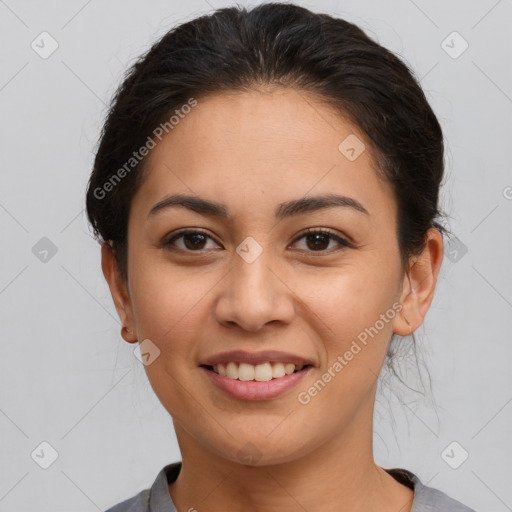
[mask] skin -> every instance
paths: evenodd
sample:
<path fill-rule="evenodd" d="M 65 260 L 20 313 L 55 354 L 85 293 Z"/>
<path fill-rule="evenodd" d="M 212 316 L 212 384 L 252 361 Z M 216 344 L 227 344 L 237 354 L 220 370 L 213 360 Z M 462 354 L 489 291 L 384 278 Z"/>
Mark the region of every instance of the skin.
<path fill-rule="evenodd" d="M 407 336 L 421 325 L 432 301 L 443 252 L 442 235 L 434 228 L 427 232 L 424 252 L 402 269 L 396 234 L 397 208 L 390 186 L 376 175 L 369 144 L 359 129 L 313 96 L 289 89 L 276 88 L 239 93 L 224 93 L 206 97 L 150 152 L 146 178 L 132 201 L 128 229 L 128 281 L 121 279 L 109 244 L 102 246 L 102 268 L 123 326 L 122 337 L 129 343 L 150 339 L 161 353 L 145 370 L 156 395 L 173 419 L 184 465 L 176 482 L 169 484 L 169 492 L 178 510 L 220 510 L 283 511 L 409 511 L 414 493 L 374 463 L 372 449 L 372 420 L 377 380 L 392 334 Z M 251 351 L 282 350 L 313 360 L 315 367 L 294 389 L 273 400 L 249 402 L 231 398 L 212 385 L 197 365 L 216 353 L 238 349 Z M 306 405 L 299 403 L 297 393 L 308 389 L 348 348 L 357 335 L 374 324 L 398 300 L 404 308 Z M 370 214 L 366 215 L 348 207 L 328 208 L 275 221 L 274 210 L 281 202 L 336 192 L 358 200 Z M 190 194 L 225 204 L 233 220 L 212 218 L 178 206 L 147 216 L 152 207 L 169 194 Z M 320 250 L 300 232 L 308 228 L 324 228 L 354 243 L 346 248 L 327 236 Z M 350 133 L 366 143 L 366 150 L 354 161 L 348 160 L 337 148 Z M 250 235 L 264 250 L 254 262 L 248 264 L 235 250 Z M 211 238 L 197 240 L 181 237 L 168 247 L 161 244 L 182 227 L 205 230 Z M 259 451 L 253 462 L 242 462 L 236 455 L 249 442 Z"/>

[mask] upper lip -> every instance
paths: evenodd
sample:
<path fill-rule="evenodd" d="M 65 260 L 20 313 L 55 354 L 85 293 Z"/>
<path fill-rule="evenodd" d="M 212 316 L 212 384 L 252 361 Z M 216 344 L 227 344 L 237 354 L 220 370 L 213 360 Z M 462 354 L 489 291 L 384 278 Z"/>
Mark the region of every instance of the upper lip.
<path fill-rule="evenodd" d="M 313 363 L 309 360 L 303 357 L 293 354 L 280 351 L 270 351 L 250 352 L 243 350 L 236 350 L 234 351 L 222 352 L 207 358 L 200 363 L 200 365 L 211 366 L 221 363 L 227 363 L 231 362 L 242 363 L 242 362 L 256 365 L 268 362 L 292 363 L 298 366 L 303 365 L 312 365 Z"/>

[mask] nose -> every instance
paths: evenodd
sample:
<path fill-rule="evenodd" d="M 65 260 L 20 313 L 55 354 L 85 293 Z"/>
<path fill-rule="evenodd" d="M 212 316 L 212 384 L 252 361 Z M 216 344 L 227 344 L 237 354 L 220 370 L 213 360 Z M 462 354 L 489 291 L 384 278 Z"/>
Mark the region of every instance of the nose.
<path fill-rule="evenodd" d="M 290 323 L 295 316 L 294 294 L 286 284 L 286 282 L 273 267 L 272 262 L 266 255 L 265 250 L 256 260 L 249 263 L 237 254 L 234 257 L 233 266 L 219 285 L 221 291 L 215 306 L 215 314 L 218 322 L 225 326 L 229 327 L 235 324 L 246 331 L 256 332 L 272 322 L 286 324 Z"/>

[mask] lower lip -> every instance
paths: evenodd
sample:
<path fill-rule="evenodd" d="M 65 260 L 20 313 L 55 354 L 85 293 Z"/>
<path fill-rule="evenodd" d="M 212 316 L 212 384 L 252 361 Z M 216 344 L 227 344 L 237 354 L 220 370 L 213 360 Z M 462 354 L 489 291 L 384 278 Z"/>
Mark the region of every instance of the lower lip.
<path fill-rule="evenodd" d="M 199 367 L 216 386 L 230 396 L 238 399 L 251 401 L 264 400 L 275 398 L 283 394 L 295 386 L 313 367 L 308 367 L 304 369 L 282 377 L 263 382 L 255 381 L 241 381 L 222 376 L 204 367 Z"/>

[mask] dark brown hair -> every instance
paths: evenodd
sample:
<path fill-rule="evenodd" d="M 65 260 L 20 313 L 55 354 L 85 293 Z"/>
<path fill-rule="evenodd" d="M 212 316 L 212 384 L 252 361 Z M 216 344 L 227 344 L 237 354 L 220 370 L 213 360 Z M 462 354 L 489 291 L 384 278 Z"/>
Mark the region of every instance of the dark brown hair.
<path fill-rule="evenodd" d="M 260 87 L 281 86 L 311 93 L 358 126 L 369 144 L 377 172 L 392 186 L 398 209 L 397 236 L 404 269 L 410 256 L 420 253 L 423 248 L 427 229 L 434 227 L 444 234 L 448 232 L 437 220 L 443 216 L 437 204 L 444 171 L 444 151 L 442 130 L 414 74 L 401 59 L 368 37 L 359 27 L 342 19 L 315 13 L 293 4 L 267 3 L 248 10 L 241 6 L 223 8 L 175 27 L 154 44 L 126 73 L 125 79 L 115 94 L 102 131 L 86 196 L 87 213 L 96 237 L 112 244 L 119 270 L 127 279 L 127 230 L 131 201 L 141 184 L 146 158 L 140 158 L 141 149 L 150 139 L 156 128 L 167 122 L 186 105 L 210 94 L 232 91 L 250 91 Z M 392 365 L 396 348 L 391 342 L 386 365 L 397 375 Z"/>
<path fill-rule="evenodd" d="M 404 266 L 410 256 L 422 251 L 426 231 L 431 227 L 446 231 L 439 223 L 438 195 L 443 175 L 443 137 L 440 125 L 412 71 L 395 55 L 368 37 L 355 24 L 291 4 L 267 3 L 249 10 L 240 6 L 220 9 L 173 28 L 151 47 L 127 72 L 124 81 L 115 94 L 102 131 L 86 196 L 87 213 L 95 235 L 103 241 L 111 241 L 122 276 L 127 278 L 127 227 L 131 201 L 141 183 L 145 158 L 133 162 L 133 156 L 146 142 L 155 129 L 192 98 L 198 99 L 208 94 L 226 91 L 247 91 L 261 86 L 276 85 L 312 92 L 358 126 L 367 137 L 378 171 L 392 186 L 398 206 L 397 237 Z"/>

